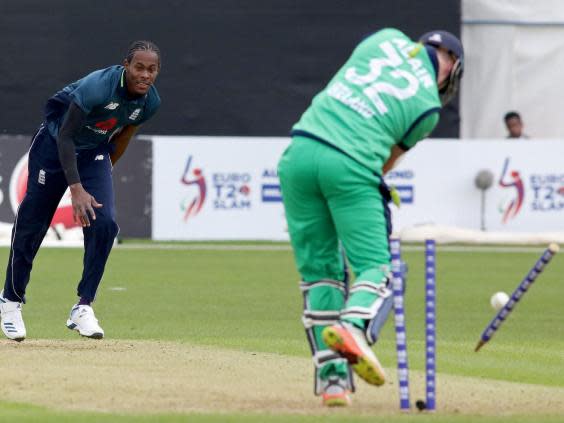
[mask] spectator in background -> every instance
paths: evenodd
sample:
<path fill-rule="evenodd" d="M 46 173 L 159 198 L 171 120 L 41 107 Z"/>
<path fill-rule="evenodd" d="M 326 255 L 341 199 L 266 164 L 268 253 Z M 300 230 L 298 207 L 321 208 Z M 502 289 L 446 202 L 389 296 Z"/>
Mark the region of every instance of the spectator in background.
<path fill-rule="evenodd" d="M 508 131 L 507 138 L 511 138 L 518 139 L 518 138 L 527 139 L 530 137 L 523 132 L 523 123 L 521 117 L 519 113 L 515 111 L 511 111 L 506 113 L 504 117 L 505 124 Z"/>

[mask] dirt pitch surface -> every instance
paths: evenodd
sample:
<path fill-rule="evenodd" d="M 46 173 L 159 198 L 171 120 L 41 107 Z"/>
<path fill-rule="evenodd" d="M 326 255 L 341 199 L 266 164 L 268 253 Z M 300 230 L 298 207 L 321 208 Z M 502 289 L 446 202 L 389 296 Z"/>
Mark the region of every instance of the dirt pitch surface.
<path fill-rule="evenodd" d="M 224 413 L 314 414 L 343 413 L 350 415 L 399 414 L 395 370 L 387 369 L 391 381 L 381 388 L 371 387 L 360 381 L 353 405 L 346 410 L 328 410 L 321 406 L 319 399 L 312 395 L 312 371 L 310 359 L 265 353 L 256 353 L 157 341 L 83 340 L 74 341 L 28 340 L 21 343 L 0 340 L 2 382 L 0 386 L 0 397 L 5 401 L 23 402 L 63 410 L 86 410 L 135 414 L 183 412 Z M 500 415 L 564 414 L 564 389 L 438 374 L 438 413 Z M 423 391 L 423 374 L 415 372 L 412 377 L 412 399 L 421 398 Z"/>

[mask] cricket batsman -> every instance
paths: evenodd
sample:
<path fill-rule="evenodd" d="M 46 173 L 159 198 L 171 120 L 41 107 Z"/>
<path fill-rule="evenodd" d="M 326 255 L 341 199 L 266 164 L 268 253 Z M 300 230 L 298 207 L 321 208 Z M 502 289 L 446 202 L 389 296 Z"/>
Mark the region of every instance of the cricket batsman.
<path fill-rule="evenodd" d="M 302 279 L 300 286 L 303 296 L 303 321 L 311 348 L 315 370 L 315 394 L 322 396 L 323 404 L 330 406 L 347 406 L 354 388 L 351 369 L 369 384 L 380 386 L 385 383 L 385 372 L 371 348 L 375 342 L 392 306 L 389 241 L 391 226 L 388 205 L 390 194 L 383 182 L 383 175 L 392 168 L 397 159 L 421 140 L 429 136 L 439 120 L 439 111 L 456 93 L 463 73 L 464 55 L 461 42 L 449 32 L 437 30 L 425 34 L 415 42 L 397 29 L 383 29 L 365 39 L 357 46 L 348 60 L 323 90 L 315 96 L 311 104 L 292 129 L 292 141 L 279 162 L 279 172 L 283 201 L 296 264 Z M 356 277 L 355 283 L 348 287 L 342 250 Z"/>

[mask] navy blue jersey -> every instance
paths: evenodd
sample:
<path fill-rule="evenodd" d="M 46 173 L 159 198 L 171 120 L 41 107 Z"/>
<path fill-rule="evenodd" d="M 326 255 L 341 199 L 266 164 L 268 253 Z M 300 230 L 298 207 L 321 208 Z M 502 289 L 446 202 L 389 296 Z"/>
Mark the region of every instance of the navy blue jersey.
<path fill-rule="evenodd" d="M 68 85 L 48 100 L 45 109 L 46 124 L 51 136 L 56 139 L 65 116 L 71 102 L 73 102 L 86 113 L 86 122 L 74 140 L 76 150 L 92 149 L 108 142 L 112 135 L 126 125 L 133 125 L 138 126 L 153 116 L 159 107 L 161 101 L 156 89 L 153 85 L 145 95 L 131 99 L 127 91 L 123 66 L 113 66 L 108 68 L 95 71 L 81 79 Z"/>

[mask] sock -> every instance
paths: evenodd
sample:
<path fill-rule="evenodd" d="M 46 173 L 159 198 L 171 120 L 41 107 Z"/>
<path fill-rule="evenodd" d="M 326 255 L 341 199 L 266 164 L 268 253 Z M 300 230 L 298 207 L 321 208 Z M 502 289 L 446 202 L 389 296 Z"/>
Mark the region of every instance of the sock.
<path fill-rule="evenodd" d="M 83 297 L 81 297 L 78 303 L 78 305 L 85 305 L 89 306 L 91 305 L 91 301 L 90 300 Z"/>

